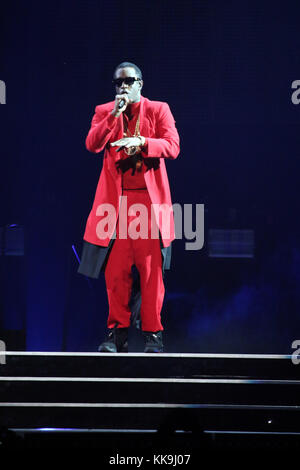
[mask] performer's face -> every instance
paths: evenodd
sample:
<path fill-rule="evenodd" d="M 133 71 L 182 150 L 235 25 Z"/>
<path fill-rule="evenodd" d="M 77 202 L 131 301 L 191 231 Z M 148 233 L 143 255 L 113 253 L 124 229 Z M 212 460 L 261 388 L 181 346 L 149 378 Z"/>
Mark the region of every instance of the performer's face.
<path fill-rule="evenodd" d="M 121 86 L 116 85 L 117 94 L 127 93 L 130 101 L 132 103 L 140 101 L 141 94 L 141 90 L 143 85 L 143 80 L 137 80 L 130 84 L 126 84 L 124 80 L 120 85 Z M 114 79 L 124 79 L 130 77 L 138 78 L 135 69 L 131 67 L 124 67 L 126 68 L 121 68 L 117 70 L 115 74 Z"/>

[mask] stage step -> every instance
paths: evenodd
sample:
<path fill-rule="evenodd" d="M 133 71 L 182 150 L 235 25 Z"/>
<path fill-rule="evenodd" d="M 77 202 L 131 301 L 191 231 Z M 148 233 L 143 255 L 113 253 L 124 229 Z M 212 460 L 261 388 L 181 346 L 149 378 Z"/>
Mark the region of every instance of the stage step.
<path fill-rule="evenodd" d="M 181 353 L 166 354 L 122 353 L 78 353 L 42 352 L 6 352 L 4 357 L 5 364 L 0 364 L 0 376 L 13 376 L 92 377 L 129 377 L 144 378 L 148 377 L 165 378 L 197 378 L 202 377 L 268 379 L 276 379 L 295 380 L 300 379 L 300 364 L 298 368 L 292 361 L 292 356 L 288 355 L 228 354 L 195 354 Z"/>

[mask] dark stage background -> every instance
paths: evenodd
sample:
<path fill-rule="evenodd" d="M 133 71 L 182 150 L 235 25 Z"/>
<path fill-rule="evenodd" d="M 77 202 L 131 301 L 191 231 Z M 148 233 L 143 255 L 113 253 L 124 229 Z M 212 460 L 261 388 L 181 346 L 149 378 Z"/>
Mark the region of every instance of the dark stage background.
<path fill-rule="evenodd" d="M 181 151 L 177 161 L 166 161 L 173 203 L 205 204 L 205 243 L 200 251 L 185 251 L 185 239 L 173 242 L 172 269 L 165 275 L 166 293 L 162 315 L 165 332 L 166 352 L 291 353 L 291 341 L 300 338 L 300 303 L 299 179 L 300 109 L 295 81 L 300 79 L 300 42 L 299 25 L 300 5 L 299 1 L 138 1 L 118 1 L 74 0 L 69 1 L 10 1 L 1 6 L 0 29 L 0 79 L 6 84 L 6 103 L 0 107 L 1 131 L 1 207 L 0 305 L 1 335 L 8 349 L 59 351 L 95 351 L 106 330 L 107 302 L 104 278 L 89 280 L 78 274 L 75 251 L 81 256 L 82 237 L 102 165 L 102 154 L 94 155 L 85 150 L 85 140 L 96 105 L 113 100 L 112 74 L 116 65 L 125 60 L 134 62 L 142 69 L 144 81 L 143 95 L 150 99 L 169 102 L 181 139 Z M 213 230 L 249 230 L 254 236 L 253 257 L 211 257 L 209 241 Z M 132 349 L 142 350 L 142 343 L 136 332 L 132 331 Z M 223 256 L 231 248 L 223 245 Z"/>

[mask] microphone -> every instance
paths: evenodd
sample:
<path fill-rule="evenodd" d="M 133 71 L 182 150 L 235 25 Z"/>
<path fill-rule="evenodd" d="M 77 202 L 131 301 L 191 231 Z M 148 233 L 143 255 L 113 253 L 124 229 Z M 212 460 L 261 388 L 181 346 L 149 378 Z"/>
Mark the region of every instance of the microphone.
<path fill-rule="evenodd" d="M 120 109 L 124 106 L 126 102 L 125 99 L 121 99 L 120 103 L 119 101 L 118 109 Z"/>
<path fill-rule="evenodd" d="M 119 102 L 118 109 L 121 109 L 125 104 L 125 100 L 123 99 Z"/>

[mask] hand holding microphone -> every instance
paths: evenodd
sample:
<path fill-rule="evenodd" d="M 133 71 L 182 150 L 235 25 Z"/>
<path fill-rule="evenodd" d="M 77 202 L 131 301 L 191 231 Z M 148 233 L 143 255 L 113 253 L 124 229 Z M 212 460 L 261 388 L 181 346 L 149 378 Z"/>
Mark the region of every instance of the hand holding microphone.
<path fill-rule="evenodd" d="M 128 96 L 125 92 L 124 94 L 116 95 L 115 100 L 115 104 L 112 113 L 115 117 L 119 117 L 121 113 L 125 110 L 130 101 L 129 100 Z"/>

